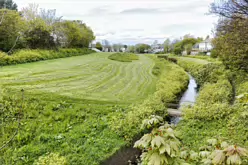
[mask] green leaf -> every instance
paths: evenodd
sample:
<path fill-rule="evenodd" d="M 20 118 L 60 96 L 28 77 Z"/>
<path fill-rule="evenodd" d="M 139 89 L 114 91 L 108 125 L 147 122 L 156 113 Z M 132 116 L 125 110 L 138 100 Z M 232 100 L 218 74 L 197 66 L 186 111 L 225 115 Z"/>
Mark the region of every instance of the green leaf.
<path fill-rule="evenodd" d="M 151 134 L 148 134 L 144 135 L 141 139 L 136 142 L 135 141 L 134 148 L 147 148 L 149 146 L 152 139 L 152 138 Z"/>
<path fill-rule="evenodd" d="M 234 154 L 234 155 L 229 156 L 227 160 L 227 164 L 230 165 L 234 164 L 239 165 L 242 163 L 241 160 L 240 156 L 238 154 Z"/>
<path fill-rule="evenodd" d="M 155 152 L 150 156 L 149 160 L 148 165 L 164 165 L 166 162 L 168 165 L 168 161 L 164 154 L 160 155 L 159 153 Z"/>
<path fill-rule="evenodd" d="M 185 159 L 189 156 L 188 151 L 183 151 L 180 153 L 180 157 L 183 159 Z"/>
<path fill-rule="evenodd" d="M 213 146 L 217 145 L 218 141 L 215 139 L 209 139 L 208 141 L 207 139 L 208 144 L 212 145 Z"/>
<path fill-rule="evenodd" d="M 170 154 L 170 146 L 167 144 L 162 145 L 159 149 L 160 153 L 161 154 L 165 154 L 163 153 L 167 152 L 169 156 Z"/>
<path fill-rule="evenodd" d="M 222 164 L 225 160 L 225 155 L 223 151 L 224 150 L 215 150 L 212 155 L 213 158 L 212 163 L 215 164 Z"/>
<path fill-rule="evenodd" d="M 201 151 L 199 154 L 200 157 L 203 158 L 207 158 L 210 154 L 210 152 L 206 151 Z"/>
<path fill-rule="evenodd" d="M 151 142 L 152 148 L 158 147 L 159 149 L 162 144 L 166 145 L 164 144 L 166 144 L 164 140 L 161 136 L 155 136 L 155 137 Z"/>
<path fill-rule="evenodd" d="M 171 137 L 175 138 L 174 132 L 173 129 L 169 128 L 167 130 L 166 128 L 166 133 Z"/>
<path fill-rule="evenodd" d="M 212 165 L 212 163 L 211 159 L 203 159 L 201 162 L 205 165 Z"/>
<path fill-rule="evenodd" d="M 222 142 L 221 145 L 222 148 L 224 148 L 228 147 L 228 143 L 226 142 Z"/>
<path fill-rule="evenodd" d="M 190 159 L 193 160 L 197 160 L 198 158 L 198 153 L 194 152 L 196 151 L 191 151 L 190 154 Z"/>

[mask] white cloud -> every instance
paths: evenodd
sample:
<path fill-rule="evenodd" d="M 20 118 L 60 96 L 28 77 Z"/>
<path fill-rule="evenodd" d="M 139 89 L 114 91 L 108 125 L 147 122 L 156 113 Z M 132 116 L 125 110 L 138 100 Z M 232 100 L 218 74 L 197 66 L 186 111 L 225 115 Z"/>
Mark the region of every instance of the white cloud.
<path fill-rule="evenodd" d="M 210 34 L 213 27 L 213 23 L 216 22 L 217 18 L 207 15 L 210 3 L 214 0 L 137 0 L 64 0 L 15 0 L 19 6 L 19 9 L 29 4 L 27 3 L 35 3 L 39 4 L 41 8 L 52 9 L 57 9 L 57 14 L 65 19 L 78 19 L 82 20 L 92 28 L 95 33 L 98 40 L 106 39 L 114 43 L 121 42 L 127 44 L 133 44 L 142 42 L 151 43 L 156 39 L 162 42 L 165 38 L 170 37 L 176 38 L 184 35 L 190 33 L 196 36 L 204 37 Z"/>

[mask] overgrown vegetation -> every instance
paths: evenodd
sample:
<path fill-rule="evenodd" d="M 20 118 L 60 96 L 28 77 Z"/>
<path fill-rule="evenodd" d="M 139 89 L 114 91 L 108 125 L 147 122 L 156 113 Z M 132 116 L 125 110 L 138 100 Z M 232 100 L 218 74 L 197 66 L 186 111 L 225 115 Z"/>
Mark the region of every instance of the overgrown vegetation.
<path fill-rule="evenodd" d="M 200 86 L 200 91 L 199 96 L 196 103 L 193 107 L 184 108 L 184 120 L 178 124 L 177 130 L 181 131 L 181 137 L 183 144 L 193 150 L 197 151 L 201 145 L 203 141 L 213 137 L 218 138 L 228 139 L 229 142 L 243 146 L 247 146 L 248 142 L 247 143 L 248 132 L 245 126 L 248 124 L 246 119 L 246 115 L 247 107 L 237 101 L 233 104 L 234 95 L 236 95 L 232 93 L 241 86 L 245 84 L 243 80 L 242 83 L 238 83 L 233 84 L 233 81 L 238 82 L 237 79 L 233 80 L 233 73 L 228 70 L 225 70 L 225 67 L 220 63 L 198 63 L 193 60 L 191 61 L 178 58 L 179 64 L 188 71 L 196 78 Z M 239 71 L 234 73 L 236 76 L 240 75 Z M 241 91 L 245 93 L 247 91 Z"/>
<path fill-rule="evenodd" d="M 171 125 L 163 122 L 163 118 L 159 116 L 151 116 L 150 119 L 143 120 L 142 130 L 148 130 L 152 129 L 151 133 L 146 134 L 139 140 L 135 143 L 134 147 L 142 149 L 143 152 L 141 156 L 141 160 L 142 164 L 147 165 L 162 165 L 173 164 L 194 165 L 198 164 L 211 165 L 246 165 L 248 156 L 248 151 L 244 148 L 239 147 L 236 145 L 230 145 L 225 141 L 217 139 L 208 139 L 205 146 L 202 145 L 199 149 L 199 152 L 183 147 L 177 135 L 178 133 L 173 130 Z"/>
<path fill-rule="evenodd" d="M 135 60 L 139 60 L 139 56 L 135 54 L 131 53 L 115 53 L 113 54 L 112 54 L 108 57 L 109 59 L 121 62 L 131 62 Z"/>

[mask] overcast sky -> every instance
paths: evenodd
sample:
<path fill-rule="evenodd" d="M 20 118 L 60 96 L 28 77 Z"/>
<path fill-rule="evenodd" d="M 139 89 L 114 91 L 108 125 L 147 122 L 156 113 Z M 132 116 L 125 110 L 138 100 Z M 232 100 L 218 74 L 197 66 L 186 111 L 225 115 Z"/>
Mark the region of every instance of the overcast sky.
<path fill-rule="evenodd" d="M 135 44 L 136 43 L 151 43 L 155 40 L 161 42 L 168 38 L 174 39 L 189 33 L 195 36 L 205 37 L 212 34 L 212 30 L 217 20 L 216 17 L 208 15 L 209 7 L 210 3 L 214 0 L 14 0 L 18 4 L 19 10 L 31 3 L 35 3 L 40 5 L 40 8 L 53 9 L 57 9 L 57 16 L 63 16 L 63 19 L 78 20 L 83 20 L 86 24 L 92 28 L 96 36 L 97 40 L 107 39 L 112 43 Z"/>

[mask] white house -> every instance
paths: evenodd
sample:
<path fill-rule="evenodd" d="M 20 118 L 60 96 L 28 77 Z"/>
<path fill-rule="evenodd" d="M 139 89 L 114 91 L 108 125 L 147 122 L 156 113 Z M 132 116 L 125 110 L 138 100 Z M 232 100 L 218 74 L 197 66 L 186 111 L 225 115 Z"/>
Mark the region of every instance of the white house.
<path fill-rule="evenodd" d="M 196 55 L 200 53 L 206 53 L 206 55 L 210 55 L 211 53 L 212 48 L 213 50 L 212 41 L 211 39 L 207 39 L 203 41 L 194 45 L 192 51 L 191 50 L 191 55 Z"/>
<path fill-rule="evenodd" d="M 212 40 L 210 39 L 206 39 L 206 40 L 201 42 L 200 44 L 199 42 L 199 51 L 204 52 L 210 52 L 213 48 L 212 44 Z"/>

